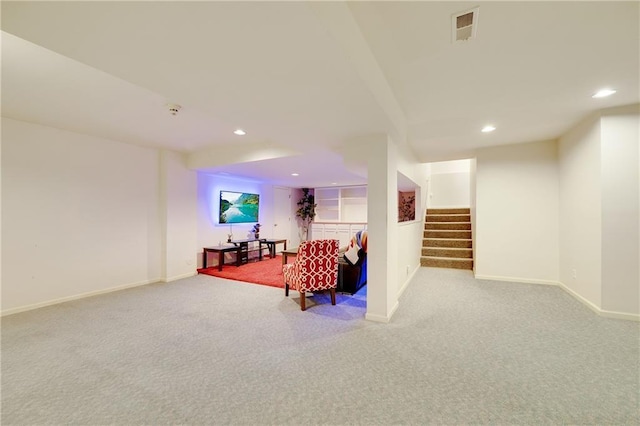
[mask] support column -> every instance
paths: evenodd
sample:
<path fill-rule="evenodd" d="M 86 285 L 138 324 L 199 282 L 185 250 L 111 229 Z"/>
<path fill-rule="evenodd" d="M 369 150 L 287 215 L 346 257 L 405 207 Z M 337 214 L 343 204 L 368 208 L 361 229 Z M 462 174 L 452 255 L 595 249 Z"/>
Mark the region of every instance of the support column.
<path fill-rule="evenodd" d="M 385 135 L 366 142 L 366 152 L 368 152 L 368 257 L 367 310 L 365 318 L 369 320 L 381 322 L 388 322 L 398 306 L 397 293 L 398 248 L 397 233 L 398 200 L 397 193 L 397 146 Z"/>

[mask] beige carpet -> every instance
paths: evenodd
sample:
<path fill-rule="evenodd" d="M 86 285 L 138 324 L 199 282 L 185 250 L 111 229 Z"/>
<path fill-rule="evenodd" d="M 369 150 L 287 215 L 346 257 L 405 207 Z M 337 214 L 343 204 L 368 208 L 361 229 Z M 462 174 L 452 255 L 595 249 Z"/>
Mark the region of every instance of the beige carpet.
<path fill-rule="evenodd" d="M 187 425 L 345 425 L 588 424 L 611 425 L 639 424 L 640 324 L 599 317 L 558 288 L 473 280 L 470 271 L 422 268 L 401 299 L 399 308 L 390 325 L 364 321 L 365 294 L 338 295 L 338 304 L 331 307 L 328 296 L 318 296 L 317 304 L 302 313 L 294 298 L 285 298 L 282 289 L 199 276 L 167 284 L 154 284 L 5 317 L 2 321 L 2 425 L 142 425 L 178 424 Z"/>

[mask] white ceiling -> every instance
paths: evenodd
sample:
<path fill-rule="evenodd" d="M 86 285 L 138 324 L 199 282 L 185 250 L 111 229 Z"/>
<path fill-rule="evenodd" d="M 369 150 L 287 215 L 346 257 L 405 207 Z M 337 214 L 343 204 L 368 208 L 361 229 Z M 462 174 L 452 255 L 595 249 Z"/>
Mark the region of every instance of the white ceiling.
<path fill-rule="evenodd" d="M 296 187 L 365 183 L 366 175 L 343 164 L 336 148 L 364 135 L 386 132 L 401 142 L 404 137 L 421 162 L 473 157 L 476 148 L 557 138 L 591 112 L 604 108 L 640 102 L 640 11 L 638 2 L 107 2 L 2 2 L 2 115 L 133 144 L 171 149 L 206 158 L 213 146 L 228 153 L 265 146 L 282 148 L 298 155 L 225 165 L 199 166 L 202 170 Z M 461 43 L 451 43 L 451 16 L 480 4 L 477 39 Z M 604 86 L 619 90 L 610 98 L 592 100 L 591 95 Z M 170 116 L 166 103 L 183 105 L 178 115 Z M 478 130 L 490 122 L 498 129 L 486 135 Z M 240 126 L 248 135 L 239 138 L 231 132 Z"/>

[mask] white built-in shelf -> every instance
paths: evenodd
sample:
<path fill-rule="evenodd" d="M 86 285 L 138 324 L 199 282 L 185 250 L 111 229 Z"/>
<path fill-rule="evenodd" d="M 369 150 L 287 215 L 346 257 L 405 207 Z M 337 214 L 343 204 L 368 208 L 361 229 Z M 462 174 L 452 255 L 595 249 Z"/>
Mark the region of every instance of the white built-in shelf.
<path fill-rule="evenodd" d="M 367 186 L 351 186 L 348 187 L 315 188 L 314 193 L 315 201 L 317 205 L 316 212 L 315 222 L 356 223 L 367 223 Z"/>

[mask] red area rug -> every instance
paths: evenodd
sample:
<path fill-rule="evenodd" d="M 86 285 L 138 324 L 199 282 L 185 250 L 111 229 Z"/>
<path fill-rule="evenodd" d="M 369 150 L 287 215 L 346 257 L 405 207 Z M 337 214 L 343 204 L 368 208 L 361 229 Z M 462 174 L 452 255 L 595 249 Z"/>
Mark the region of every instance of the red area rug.
<path fill-rule="evenodd" d="M 217 266 L 198 269 L 198 273 L 229 279 L 270 286 L 275 287 L 284 288 L 282 268 L 282 256 L 277 256 L 272 259 L 267 257 L 260 261 L 253 261 L 238 267 L 234 265 L 223 265 L 222 271 L 219 271 Z"/>

